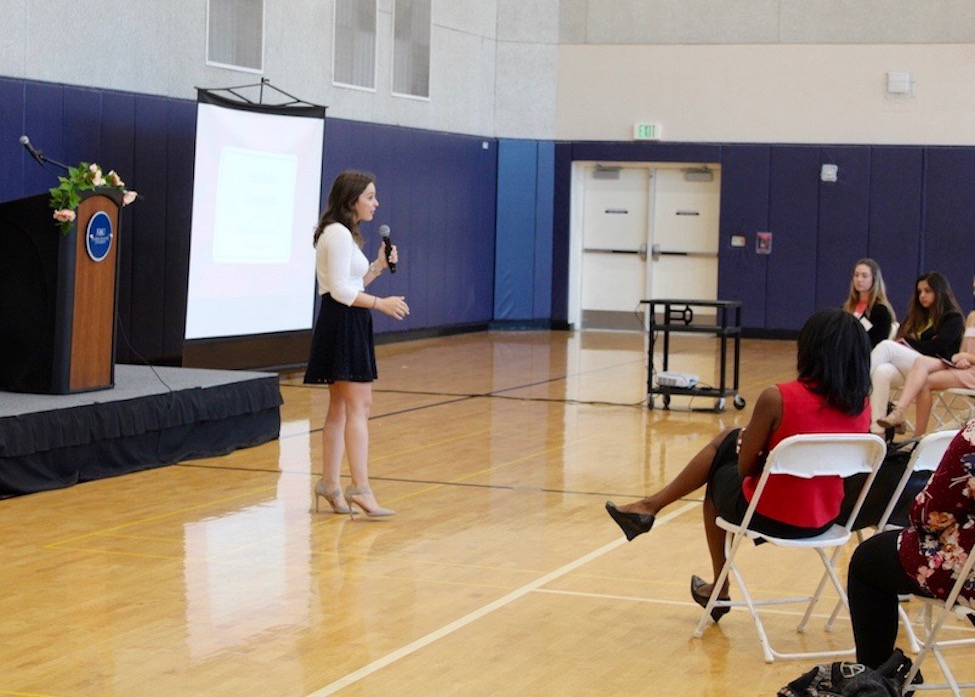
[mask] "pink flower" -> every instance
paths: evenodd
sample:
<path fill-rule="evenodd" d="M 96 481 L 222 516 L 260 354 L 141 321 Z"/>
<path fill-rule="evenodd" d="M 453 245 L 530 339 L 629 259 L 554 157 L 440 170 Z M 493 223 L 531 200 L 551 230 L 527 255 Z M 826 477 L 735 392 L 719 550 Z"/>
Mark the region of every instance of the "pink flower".
<path fill-rule="evenodd" d="M 89 170 L 92 175 L 92 184 L 95 186 L 105 186 L 106 181 L 101 170 L 98 165 L 93 163 L 89 166 Z"/>
<path fill-rule="evenodd" d="M 76 217 L 76 213 L 72 210 L 68 209 L 59 209 L 54 211 L 53 216 L 54 219 L 59 222 L 70 222 L 74 221 Z"/>
<path fill-rule="evenodd" d="M 107 178 L 111 185 L 117 188 L 123 188 L 124 190 L 125 185 L 117 173 L 113 169 L 108 173 Z"/>
<path fill-rule="evenodd" d="M 125 206 L 135 201 L 138 195 L 136 191 L 125 191 L 123 194 L 122 205 Z"/>

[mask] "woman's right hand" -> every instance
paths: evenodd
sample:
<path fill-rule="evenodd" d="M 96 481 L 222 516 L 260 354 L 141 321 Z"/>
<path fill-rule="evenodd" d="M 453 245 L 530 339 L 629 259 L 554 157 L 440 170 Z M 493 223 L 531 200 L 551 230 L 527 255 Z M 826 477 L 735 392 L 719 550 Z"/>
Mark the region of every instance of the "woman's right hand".
<path fill-rule="evenodd" d="M 386 296 L 388 297 L 378 298 L 375 308 L 396 319 L 401 320 L 405 318 L 409 313 L 409 309 L 404 296 Z"/>

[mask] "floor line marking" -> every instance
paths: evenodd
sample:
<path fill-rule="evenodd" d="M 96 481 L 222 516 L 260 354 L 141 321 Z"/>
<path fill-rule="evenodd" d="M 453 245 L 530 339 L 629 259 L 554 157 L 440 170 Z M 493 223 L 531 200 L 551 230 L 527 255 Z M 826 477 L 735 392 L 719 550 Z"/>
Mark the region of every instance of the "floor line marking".
<path fill-rule="evenodd" d="M 452 633 L 469 625 L 494 611 L 502 608 L 559 578 L 625 544 L 627 540 L 621 537 L 565 565 L 446 625 L 358 669 L 312 693 L 307 697 L 322 697 L 333 694 L 346 687 L 373 674 L 399 660 L 410 655 Z M 655 527 L 661 526 L 686 512 L 700 507 L 699 503 L 691 503 L 656 519 Z"/>

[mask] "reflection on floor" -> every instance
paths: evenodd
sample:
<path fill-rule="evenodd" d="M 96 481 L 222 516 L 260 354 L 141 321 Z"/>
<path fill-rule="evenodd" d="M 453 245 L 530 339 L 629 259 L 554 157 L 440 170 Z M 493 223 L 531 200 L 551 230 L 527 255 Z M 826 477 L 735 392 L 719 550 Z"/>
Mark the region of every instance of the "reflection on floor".
<path fill-rule="evenodd" d="M 670 507 L 650 532 L 628 544 L 602 508 L 604 501 L 636 498 L 667 479 L 718 429 L 744 423 L 762 386 L 792 377 L 796 351 L 793 343 L 750 340 L 743 342 L 741 391 L 750 406 L 742 411 L 694 411 L 690 398 L 674 398 L 670 410 L 645 408 L 646 342 L 639 332 L 485 332 L 380 346 L 370 429 L 372 483 L 380 502 L 399 511 L 392 519 L 374 520 L 314 512 L 311 489 L 321 463 L 321 427 L 328 404 L 328 388 L 301 385 L 300 375 L 282 375 L 281 435 L 274 442 L 212 458 L 0 501 L 2 596 L 0 695 L 447 695 L 770 695 L 811 666 L 785 662 L 765 665 L 748 614 L 735 610 L 696 641 L 691 636 L 701 612 L 687 593 L 690 574 L 709 575 L 697 496 Z M 758 593 L 776 594 L 810 581 L 819 561 L 801 556 L 769 566 L 761 547 L 748 550 L 741 560 Z M 829 636 L 816 621 L 804 637 L 794 634 L 798 615 L 771 611 L 765 624 L 780 643 L 806 647 L 852 645 L 847 621 Z M 715 370 L 715 339 L 678 336 L 670 358 L 675 368 L 707 376 Z"/>

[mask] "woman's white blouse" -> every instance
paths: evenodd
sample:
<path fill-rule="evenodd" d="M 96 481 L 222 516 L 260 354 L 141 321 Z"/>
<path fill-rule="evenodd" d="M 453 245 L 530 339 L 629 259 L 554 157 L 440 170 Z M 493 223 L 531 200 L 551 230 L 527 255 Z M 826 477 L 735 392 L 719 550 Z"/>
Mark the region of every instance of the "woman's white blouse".
<path fill-rule="evenodd" d="M 355 243 L 350 230 L 340 223 L 332 223 L 325 228 L 316 245 L 316 273 L 320 294 L 330 293 L 333 299 L 350 307 L 359 293 L 364 290 L 363 278 L 368 271 L 369 263 L 366 257 Z"/>

